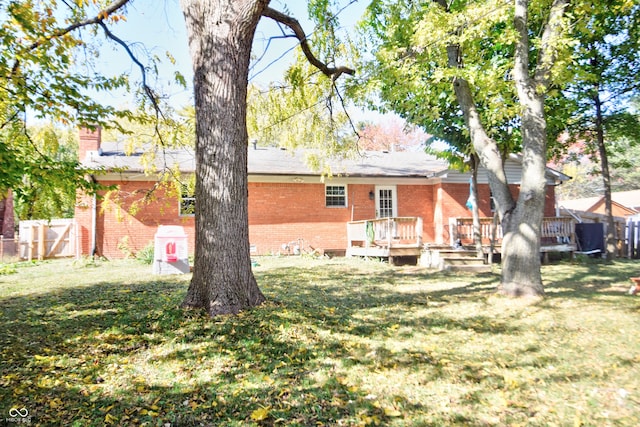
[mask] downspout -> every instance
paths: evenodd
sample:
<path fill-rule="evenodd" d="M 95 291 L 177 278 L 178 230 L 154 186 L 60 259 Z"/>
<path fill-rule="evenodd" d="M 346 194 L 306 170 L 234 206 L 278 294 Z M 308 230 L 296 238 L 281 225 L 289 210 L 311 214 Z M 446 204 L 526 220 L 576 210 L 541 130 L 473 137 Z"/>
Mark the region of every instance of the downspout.
<path fill-rule="evenodd" d="M 92 257 L 95 257 L 97 250 L 97 196 L 95 192 L 92 196 L 92 216 L 91 221 L 92 219 L 91 244 L 91 249 L 90 253 Z M 97 182 L 94 175 L 90 175 L 91 179 L 93 183 Z"/>

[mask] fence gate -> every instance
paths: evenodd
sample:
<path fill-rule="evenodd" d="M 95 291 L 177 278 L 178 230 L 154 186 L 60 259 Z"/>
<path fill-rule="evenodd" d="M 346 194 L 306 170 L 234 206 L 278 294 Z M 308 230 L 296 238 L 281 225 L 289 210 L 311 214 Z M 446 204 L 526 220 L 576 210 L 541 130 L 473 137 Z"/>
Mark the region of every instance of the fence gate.
<path fill-rule="evenodd" d="M 41 220 L 25 221 L 21 221 L 19 225 L 19 254 L 20 258 L 29 260 L 36 259 L 40 260 L 48 258 L 61 257 L 73 257 L 77 256 L 78 245 L 76 224 L 74 219 L 56 219 L 49 221 Z"/>

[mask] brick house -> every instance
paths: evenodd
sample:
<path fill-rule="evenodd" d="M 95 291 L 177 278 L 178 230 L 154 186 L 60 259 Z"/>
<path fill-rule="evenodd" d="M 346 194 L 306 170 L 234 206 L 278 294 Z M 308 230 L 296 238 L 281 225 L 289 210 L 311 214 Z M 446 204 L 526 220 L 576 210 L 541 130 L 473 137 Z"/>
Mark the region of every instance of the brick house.
<path fill-rule="evenodd" d="M 253 146 L 248 147 L 249 215 L 249 230 L 252 252 L 259 255 L 289 252 L 293 244 L 341 254 L 347 250 L 347 222 L 383 217 L 415 217 L 421 219 L 421 241 L 425 243 L 450 243 L 449 226 L 451 218 L 472 216 L 466 205 L 469 194 L 469 174 L 448 169 L 446 163 L 422 152 L 365 152 L 356 158 L 331 161 L 331 177 L 323 177 L 306 166 L 305 152 Z M 181 225 L 185 228 L 191 253 L 194 246 L 194 220 L 192 209 L 195 202 L 188 194 L 171 194 L 161 187 L 154 190 L 158 181 L 157 175 L 145 173 L 140 152 L 126 153 L 121 143 L 102 143 L 100 129 L 93 132 L 81 128 L 79 154 L 82 165 L 93 169 L 104 168 L 107 172 L 93 177 L 104 184 L 118 187 L 106 199 L 92 198 L 79 193 L 75 215 L 83 254 L 95 253 L 110 258 L 123 257 L 127 251 L 135 252 L 152 242 L 158 225 Z M 193 174 L 195 167 L 194 153 L 187 150 L 168 150 L 154 160 L 161 166 L 178 166 L 183 176 Z M 485 171 L 480 169 L 478 187 L 480 216 L 492 216 L 491 199 Z M 555 216 L 555 199 L 554 186 L 569 178 L 550 169 L 545 216 Z M 520 179 L 521 167 L 515 156 L 506 162 L 506 173 L 515 195 Z"/>

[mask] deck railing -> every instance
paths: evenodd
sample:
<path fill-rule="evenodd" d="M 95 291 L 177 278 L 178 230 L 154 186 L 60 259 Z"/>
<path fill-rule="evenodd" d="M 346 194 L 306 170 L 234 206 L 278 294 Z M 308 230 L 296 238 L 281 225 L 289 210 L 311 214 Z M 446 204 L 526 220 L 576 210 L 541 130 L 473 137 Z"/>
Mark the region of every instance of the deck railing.
<path fill-rule="evenodd" d="M 565 217 L 545 217 L 542 222 L 541 233 L 541 244 L 575 244 L 575 222 L 573 218 Z M 458 238 L 463 243 L 473 242 L 473 218 L 454 218 L 452 224 L 453 229 L 452 238 L 452 245 Z M 480 219 L 480 229 L 483 244 L 489 243 L 494 229 L 492 218 L 484 217 Z M 495 225 L 495 235 L 496 243 L 500 244 L 503 236 L 502 232 L 502 228 L 499 223 Z"/>
<path fill-rule="evenodd" d="M 418 217 L 393 217 L 389 218 L 384 218 L 347 222 L 347 229 L 348 247 L 358 246 L 362 247 L 375 246 L 384 246 L 388 247 L 406 245 L 414 245 L 419 248 L 422 243 L 422 219 Z"/>

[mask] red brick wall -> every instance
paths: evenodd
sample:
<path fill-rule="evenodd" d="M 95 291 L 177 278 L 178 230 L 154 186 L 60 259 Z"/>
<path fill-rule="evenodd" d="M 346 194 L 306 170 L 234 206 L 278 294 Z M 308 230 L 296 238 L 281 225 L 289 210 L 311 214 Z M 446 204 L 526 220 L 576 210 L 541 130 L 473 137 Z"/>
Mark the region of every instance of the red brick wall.
<path fill-rule="evenodd" d="M 97 232 L 97 255 L 109 258 L 124 258 L 126 250 L 118 248 L 119 244 L 134 253 L 138 251 L 154 241 L 154 236 L 159 225 L 179 225 L 184 227 L 187 234 L 189 253 L 193 253 L 194 243 L 194 217 L 182 217 L 178 215 L 178 203 L 175 196 L 167 195 L 164 189 L 155 189 L 149 201 L 145 202 L 144 198 L 153 187 L 153 182 L 104 182 L 105 185 L 118 185 L 119 190 L 107 194 L 103 193 L 103 198 L 98 200 L 96 228 Z M 91 250 L 92 210 L 92 199 L 81 195 L 75 214 L 80 236 L 82 254 L 90 254 Z"/>
<path fill-rule="evenodd" d="M 249 226 L 250 242 L 260 254 L 276 253 L 283 252 L 282 245 L 302 239 L 303 245 L 321 249 L 346 249 L 346 223 L 351 220 L 371 218 L 375 215 L 375 202 L 369 199 L 369 192 L 374 190 L 374 185 L 347 184 L 347 197 L 348 207 L 325 207 L 325 184 L 283 183 L 249 183 Z"/>
<path fill-rule="evenodd" d="M 249 237 L 256 254 L 268 254 L 283 253 L 282 244 L 297 244 L 300 238 L 303 245 L 321 249 L 346 249 L 346 223 L 351 220 L 361 220 L 375 217 L 375 201 L 370 199 L 369 193 L 375 191 L 375 186 L 368 184 L 347 184 L 347 195 L 348 207 L 325 207 L 325 184 L 289 183 L 260 183 L 250 182 L 249 187 Z M 120 182 L 119 193 L 99 202 L 97 223 L 98 237 L 97 244 L 98 254 L 110 258 L 121 258 L 125 253 L 117 245 L 128 235 L 127 247 L 134 253 L 153 241 L 158 225 L 181 225 L 185 227 L 191 254 L 195 245 L 194 217 L 178 217 L 178 202 L 174 195 L 168 195 L 161 189 L 156 189 L 149 203 L 139 202 L 154 185 L 150 182 Z M 470 217 L 471 213 L 465 205 L 469 195 L 469 184 L 438 184 L 425 186 L 411 185 L 397 185 L 398 216 L 418 216 L 423 218 L 423 241 L 449 243 L 448 226 L 450 217 Z M 92 202 L 90 197 L 79 197 L 76 212 L 83 254 L 90 254 Z M 491 216 L 488 185 L 478 185 L 480 216 Z M 544 215 L 554 216 L 553 187 L 549 187 L 547 194 L 548 201 Z M 512 191 L 517 195 L 517 186 L 512 186 Z M 108 185 L 116 182 L 104 182 Z"/>
<path fill-rule="evenodd" d="M 466 207 L 466 203 L 469 197 L 469 184 L 442 184 L 443 194 L 442 204 L 444 217 L 472 217 L 471 211 Z M 481 217 L 489 217 L 493 215 L 490 205 L 490 190 L 488 184 L 478 184 L 478 205 Z M 555 187 L 548 185 L 546 194 L 544 216 L 555 216 Z M 510 185 L 510 189 L 514 199 L 518 197 L 519 189 L 519 185 Z"/>
<path fill-rule="evenodd" d="M 544 217 L 551 217 L 556 216 L 555 195 L 555 186 L 547 186 L 547 190 L 546 195 L 545 202 Z"/>
<path fill-rule="evenodd" d="M 435 236 L 434 216 L 435 212 L 435 207 L 434 190 L 433 186 L 397 185 L 398 216 L 403 217 L 421 217 L 423 221 L 423 242 L 434 242 Z"/>

